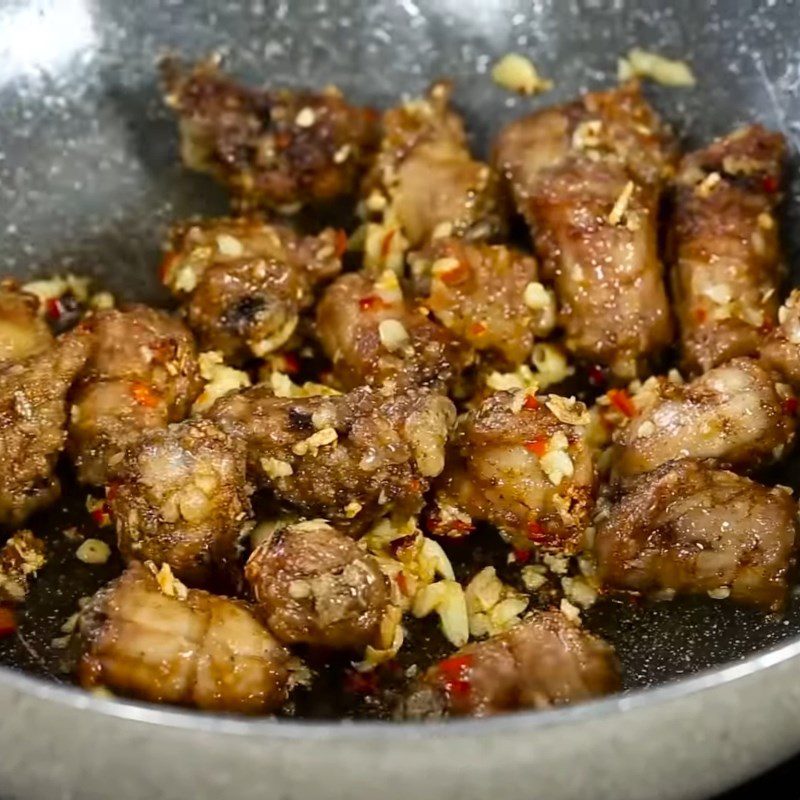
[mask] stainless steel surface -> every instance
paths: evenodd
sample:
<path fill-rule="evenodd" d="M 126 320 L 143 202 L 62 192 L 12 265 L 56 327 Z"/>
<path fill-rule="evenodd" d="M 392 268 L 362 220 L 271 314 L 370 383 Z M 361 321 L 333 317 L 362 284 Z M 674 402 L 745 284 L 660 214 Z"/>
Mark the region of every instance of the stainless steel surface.
<path fill-rule="evenodd" d="M 161 230 L 171 218 L 224 209 L 224 197 L 209 181 L 179 169 L 173 125 L 161 106 L 154 81 L 153 60 L 168 47 L 196 57 L 217 48 L 229 51 L 231 70 L 253 81 L 315 85 L 333 82 L 360 100 L 387 105 L 402 92 L 418 92 L 433 76 L 450 75 L 480 152 L 506 118 L 614 80 L 616 57 L 634 44 L 689 60 L 700 79 L 696 90 L 652 89 L 654 102 L 692 144 L 753 118 L 785 132 L 796 157 L 800 140 L 800 6 L 794 2 L 604 2 L 445 0 L 302 2 L 147 0 L 126 4 L 105 0 L 0 0 L 0 272 L 27 275 L 68 267 L 89 272 L 126 297 L 158 298 L 154 267 Z M 574 709 L 436 726 L 243 721 L 101 700 L 53 683 L 0 669 L 0 792 L 11 798 L 207 798 L 408 797 L 479 798 L 498 791 L 508 798 L 697 798 L 735 783 L 800 748 L 800 615 L 796 603 L 785 623 L 720 610 L 720 606 L 680 606 L 628 618 L 614 635 L 631 650 L 629 686 L 647 686 L 707 667 L 701 675 Z M 511 50 L 530 53 L 543 74 L 556 80 L 556 91 L 534 101 L 510 96 L 493 85 L 487 74 L 495 57 Z M 787 241 L 795 266 L 800 240 L 800 184 L 794 167 Z M 781 642 L 774 651 L 747 656 L 756 649 Z M 780 479 L 796 483 L 794 466 Z"/>

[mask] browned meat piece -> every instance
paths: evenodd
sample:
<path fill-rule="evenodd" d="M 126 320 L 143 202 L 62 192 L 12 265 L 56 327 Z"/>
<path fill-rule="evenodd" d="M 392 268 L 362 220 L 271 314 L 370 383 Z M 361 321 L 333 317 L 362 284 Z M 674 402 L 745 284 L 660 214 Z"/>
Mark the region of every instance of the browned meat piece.
<path fill-rule="evenodd" d="M 446 328 L 431 320 L 404 298 L 396 277 L 388 270 L 376 282 L 363 274 L 349 273 L 338 278 L 326 291 L 317 307 L 316 330 L 322 348 L 333 363 L 336 375 L 345 387 L 354 388 L 363 384 L 380 385 L 388 379 L 397 378 L 420 384 L 444 386 L 453 382 L 470 360 L 470 353 Z"/>
<path fill-rule="evenodd" d="M 158 572 L 155 565 L 135 562 L 117 579 L 98 592 L 80 614 L 76 637 L 81 653 L 77 669 L 78 679 L 83 688 L 105 687 L 115 692 L 153 702 L 178 704 L 208 710 L 254 714 L 274 712 L 287 698 L 290 675 L 290 655 L 255 618 L 247 604 L 182 586 L 165 568 Z"/>
<path fill-rule="evenodd" d="M 769 132 L 758 125 L 741 129 L 683 158 L 676 180 L 674 219 L 671 234 L 672 283 L 681 336 L 683 361 L 690 371 L 701 372 L 737 356 L 756 355 L 766 332 L 775 325 L 782 265 L 776 218 L 772 215 L 779 200 L 785 144 L 782 134 Z"/>
<path fill-rule="evenodd" d="M 587 700 L 617 691 L 620 687 L 619 666 L 611 646 L 569 620 L 558 611 L 537 612 L 512 629 L 481 642 L 470 644 L 428 669 L 403 703 L 403 717 L 424 718 L 446 715 L 468 715 L 481 717 L 523 708 L 541 709 Z"/>
<path fill-rule="evenodd" d="M 411 387 L 392 395 L 365 386 L 346 395 L 299 398 L 280 398 L 273 396 L 270 389 L 262 385 L 219 399 L 207 415 L 235 438 L 247 442 L 249 473 L 258 483 L 271 489 L 277 498 L 299 510 L 304 516 L 325 518 L 342 530 L 353 533 L 364 529 L 377 518 L 391 512 L 409 516 L 419 510 L 430 479 L 440 473 L 444 464 L 444 446 L 455 419 L 455 408 L 447 397 Z"/>
<path fill-rule="evenodd" d="M 724 597 L 778 610 L 786 600 L 788 571 L 793 562 L 797 532 L 797 507 L 788 489 L 766 487 L 731 472 L 716 469 L 695 460 L 688 459 L 662 465 L 653 472 L 640 476 L 625 495 L 600 514 L 595 537 L 599 579 L 609 588 L 643 592 L 710 593 L 712 597 Z"/>
<path fill-rule="evenodd" d="M 197 335 L 203 348 L 221 351 L 229 360 L 242 361 L 253 355 L 262 357 L 286 344 L 295 331 L 300 313 L 313 304 L 315 287 L 340 273 L 342 252 L 346 243 L 343 232 L 327 228 L 316 236 L 299 236 L 287 227 L 267 224 L 255 218 L 220 218 L 197 222 L 188 222 L 174 229 L 162 269 L 163 280 L 182 302 L 188 324 Z"/>
<path fill-rule="evenodd" d="M 108 497 L 117 532 L 119 549 L 126 560 L 145 559 L 168 564 L 179 578 L 193 585 L 203 585 L 216 576 L 230 580 L 237 560 L 239 541 L 249 529 L 250 504 L 245 477 L 245 443 L 230 437 L 208 420 L 193 419 L 143 434 L 128 450 L 118 473 L 118 480 L 109 488 Z"/>
<path fill-rule="evenodd" d="M 38 314 L 39 302 L 36 296 L 21 290 L 13 280 L 1 280 L 0 285 L 0 368 L 10 363 L 18 362 L 44 351 L 52 345 L 53 337 L 46 323 Z"/>
<path fill-rule="evenodd" d="M 280 641 L 289 644 L 302 643 L 317 646 L 358 651 L 371 644 L 377 646 L 381 621 L 390 601 L 389 590 L 376 558 L 367 554 L 350 539 L 322 520 L 311 520 L 279 529 L 253 552 L 248 562 L 245 573 L 257 602 L 257 613 Z"/>
<path fill-rule="evenodd" d="M 749 471 L 779 458 L 794 441 L 796 425 L 794 414 L 795 401 L 788 386 L 776 383 L 775 378 L 752 359 L 740 358 L 715 368 L 685 385 L 678 385 L 665 378 L 654 379 L 636 396 L 639 413 L 616 433 L 613 460 L 615 470 L 619 475 L 628 476 L 650 471 L 668 461 L 687 457 L 713 459 L 718 465 Z"/>
<path fill-rule="evenodd" d="M 571 104 L 538 112 L 508 124 L 496 142 L 495 161 L 509 183 L 518 209 L 531 227 L 544 278 L 555 283 L 568 348 L 583 359 L 609 366 L 619 378 L 634 378 L 639 363 L 655 355 L 670 343 L 672 332 L 669 309 L 657 247 L 657 212 L 664 175 L 672 168 L 675 153 L 673 139 L 641 94 L 637 84 L 631 83 L 606 92 L 587 94 Z"/>
<path fill-rule="evenodd" d="M 74 394 L 69 429 L 68 451 L 75 464 L 81 482 L 96 485 L 104 484 L 121 460 L 125 449 L 145 431 L 164 428 L 168 423 L 185 418 L 201 387 L 194 341 L 190 332 L 180 321 L 164 312 L 141 305 L 134 305 L 123 311 L 109 310 L 88 318 L 84 325 L 92 334 L 92 352 Z"/>
<path fill-rule="evenodd" d="M 588 411 L 582 403 L 553 395 L 536 396 L 520 390 L 497 392 L 461 420 L 444 473 L 437 483 L 436 507 L 430 520 L 432 532 L 444 535 L 460 535 L 472 529 L 470 518 L 491 522 L 521 550 L 535 546 L 548 550 L 572 552 L 580 547 L 583 532 L 590 520 L 594 505 L 595 475 L 592 453 L 587 440 Z"/>
<path fill-rule="evenodd" d="M 412 248 L 421 246 L 440 233 L 469 238 L 489 238 L 505 230 L 505 222 L 500 204 L 497 178 L 491 167 L 471 157 L 462 118 L 449 106 L 453 87 L 445 81 L 433 85 L 425 96 L 386 111 L 383 117 L 383 137 L 379 153 L 363 187 L 367 212 L 375 210 L 382 219 L 384 229 L 376 241 L 378 250 L 387 250 L 386 236 L 397 236 Z M 371 242 L 367 242 L 367 262 L 373 258 L 372 250 Z"/>
<path fill-rule="evenodd" d="M 410 259 L 415 292 L 439 322 L 478 351 L 494 357 L 507 366 L 515 367 L 530 360 L 535 338 L 547 336 L 554 328 L 556 310 L 553 296 L 538 280 L 538 266 L 533 257 L 503 245 L 472 244 L 453 239 L 438 239 Z"/>
<path fill-rule="evenodd" d="M 209 173 L 226 186 L 244 206 L 267 205 L 290 211 L 306 203 L 330 201 L 340 196 L 354 194 L 366 162 L 376 147 L 378 138 L 377 115 L 372 109 L 350 106 L 334 86 L 317 93 L 300 90 L 251 88 L 237 83 L 220 71 L 216 60 L 210 59 L 187 68 L 176 60 L 167 60 L 162 68 L 167 103 L 175 112 L 180 121 L 181 153 L 184 164 L 192 169 Z"/>
<path fill-rule="evenodd" d="M 78 331 L 60 337 L 52 347 L 19 363 L 6 366 L 0 373 L 0 524 L 18 525 L 32 513 L 53 501 L 59 495 L 59 482 L 53 473 L 58 456 L 66 443 L 67 393 L 84 365 L 89 354 L 90 344 L 84 332 Z"/>
<path fill-rule="evenodd" d="M 789 383 L 796 391 L 800 391 L 800 290 L 793 290 L 787 300 L 778 310 L 779 325 L 773 329 L 762 343 L 760 350 L 760 357 L 763 364 L 768 368 L 774 371 Z"/>

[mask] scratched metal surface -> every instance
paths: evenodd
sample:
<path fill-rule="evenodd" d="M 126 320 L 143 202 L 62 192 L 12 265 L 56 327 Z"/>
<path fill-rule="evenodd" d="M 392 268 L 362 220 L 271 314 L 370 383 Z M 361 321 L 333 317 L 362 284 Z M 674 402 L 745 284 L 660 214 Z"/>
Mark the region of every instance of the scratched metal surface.
<path fill-rule="evenodd" d="M 454 78 L 457 102 L 467 118 L 477 152 L 485 152 L 498 127 L 513 116 L 614 80 L 617 55 L 636 45 L 689 60 L 700 81 L 694 90 L 649 88 L 653 101 L 690 146 L 754 119 L 785 132 L 793 152 L 786 230 L 791 263 L 796 266 L 800 249 L 800 183 L 796 167 L 800 135 L 800 60 L 796 58 L 800 13 L 797 2 L 603 2 L 444 0 L 304 2 L 142 0 L 127 5 L 109 0 L 0 0 L 0 274 L 33 275 L 69 268 L 94 275 L 109 288 L 127 298 L 159 299 L 155 267 L 163 226 L 183 215 L 223 211 L 226 199 L 207 179 L 183 171 L 177 163 L 175 131 L 161 104 L 154 79 L 153 61 L 167 49 L 198 57 L 216 49 L 228 53 L 230 69 L 249 81 L 317 86 L 333 82 L 360 101 L 386 106 L 400 95 L 418 92 L 435 76 Z M 688 601 L 650 606 L 604 605 L 590 615 L 589 624 L 616 643 L 625 666 L 627 686 L 648 686 L 731 661 L 800 633 L 800 613 L 795 602 L 784 619 L 774 619 L 719 603 Z M 94 589 L 117 568 L 113 562 L 103 572 L 78 564 L 60 531 L 80 518 L 80 496 L 36 522 L 55 555 L 37 583 L 22 626 L 23 639 L 0 645 L 0 662 L 59 679 L 58 655 L 48 644 L 80 596 Z M 553 93 L 531 100 L 507 95 L 487 75 L 495 58 L 511 50 L 527 53 L 556 85 Z M 795 484 L 798 469 L 792 463 L 774 477 Z M 310 704 L 307 713 L 328 714 L 330 709 Z"/>

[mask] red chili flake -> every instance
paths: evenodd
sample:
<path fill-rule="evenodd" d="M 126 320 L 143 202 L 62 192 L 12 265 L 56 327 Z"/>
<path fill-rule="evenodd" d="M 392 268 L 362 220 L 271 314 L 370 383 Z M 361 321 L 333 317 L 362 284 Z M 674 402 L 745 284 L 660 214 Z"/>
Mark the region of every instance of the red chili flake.
<path fill-rule="evenodd" d="M 798 399 L 793 396 L 786 399 L 783 404 L 783 410 L 786 414 L 791 416 L 795 415 L 798 409 Z"/>
<path fill-rule="evenodd" d="M 1 606 L 0 607 L 0 638 L 4 638 L 15 633 L 17 629 L 16 619 L 14 613 L 11 609 Z"/>
<path fill-rule="evenodd" d="M 420 492 L 422 488 L 422 484 L 420 480 L 416 478 L 409 479 L 408 486 L 409 490 L 414 493 Z"/>
<path fill-rule="evenodd" d="M 359 306 L 362 311 L 375 310 L 381 310 L 388 307 L 387 303 L 378 295 L 370 295 L 360 299 Z"/>
<path fill-rule="evenodd" d="M 522 565 L 526 564 L 530 560 L 531 556 L 531 551 L 527 550 L 519 549 L 514 549 L 513 552 L 515 562 Z"/>
<path fill-rule="evenodd" d="M 763 178 L 762 185 L 764 191 L 771 194 L 776 192 L 779 187 L 779 182 L 777 177 L 773 175 L 768 175 Z"/>
<path fill-rule="evenodd" d="M 469 329 L 469 333 L 473 336 L 479 336 L 485 333 L 488 329 L 487 324 L 481 321 L 477 321 L 479 322 L 472 323 Z"/>
<path fill-rule="evenodd" d="M 118 493 L 119 489 L 119 483 L 110 483 L 106 489 L 106 499 L 112 502 Z"/>
<path fill-rule="evenodd" d="M 542 544 L 548 541 L 549 538 L 546 530 L 537 520 L 533 519 L 528 521 L 527 530 L 527 538 L 531 541 L 538 544 Z"/>
<path fill-rule="evenodd" d="M 699 307 L 693 310 L 693 315 L 695 320 L 698 324 L 702 324 L 706 322 L 708 318 L 708 314 L 705 308 Z"/>
<path fill-rule="evenodd" d="M 474 531 L 475 527 L 472 522 L 456 518 L 444 522 L 436 511 L 430 511 L 426 520 L 426 527 L 429 533 L 440 536 L 451 536 L 455 538 L 465 535 Z"/>
<path fill-rule="evenodd" d="M 274 140 L 275 146 L 279 149 L 283 149 L 287 147 L 291 144 L 292 138 L 291 134 L 287 131 L 283 131 L 276 134 Z"/>
<path fill-rule="evenodd" d="M 396 576 L 396 581 L 399 589 L 404 596 L 409 596 L 409 588 L 407 579 L 405 573 L 401 571 Z"/>
<path fill-rule="evenodd" d="M 607 396 L 611 403 L 615 407 L 625 416 L 631 418 L 636 415 L 636 408 L 631 397 L 625 389 L 612 389 L 608 391 Z"/>
<path fill-rule="evenodd" d="M 153 408 L 157 406 L 159 402 L 159 398 L 152 388 L 145 384 L 140 382 L 134 382 L 131 387 L 131 393 L 134 399 L 138 404 L 149 408 Z"/>
<path fill-rule="evenodd" d="M 593 386 L 598 388 L 604 386 L 607 380 L 604 370 L 598 365 L 592 365 L 588 367 L 587 372 L 588 382 Z"/>
<path fill-rule="evenodd" d="M 413 544 L 416 540 L 416 534 L 413 533 L 406 536 L 400 537 L 391 541 L 389 544 L 389 549 L 393 556 L 397 556 L 401 550 Z"/>
<path fill-rule="evenodd" d="M 767 334 L 771 332 L 775 327 L 775 321 L 767 317 L 758 328 L 759 332 L 763 334 Z"/>
<path fill-rule="evenodd" d="M 45 305 L 45 310 L 48 317 L 57 321 L 61 317 L 64 312 L 64 308 L 60 298 L 47 298 Z"/>
<path fill-rule="evenodd" d="M 159 267 L 159 275 L 162 283 L 167 284 L 171 277 L 174 265 L 180 260 L 179 254 L 174 252 L 169 253 L 163 258 Z"/>
<path fill-rule="evenodd" d="M 396 232 L 396 229 L 392 229 L 385 235 L 381 244 L 380 254 L 382 258 L 386 258 L 390 252 L 391 244 Z"/>
<path fill-rule="evenodd" d="M 287 353 L 282 355 L 283 363 L 283 371 L 289 375 L 293 375 L 299 372 L 300 368 L 300 362 L 296 354 L 292 353 Z"/>
<path fill-rule="evenodd" d="M 335 233 L 335 243 L 334 241 L 335 255 L 340 259 L 347 249 L 348 239 L 346 232 L 342 229 L 337 229 Z"/>
<path fill-rule="evenodd" d="M 524 446 L 529 452 L 533 453 L 540 458 L 547 452 L 549 440 L 546 436 L 539 436 L 534 439 L 524 442 Z"/>
<path fill-rule="evenodd" d="M 453 695 L 463 695 L 469 693 L 470 689 L 470 678 L 468 672 L 472 665 L 473 659 L 472 654 L 458 654 L 439 662 L 437 668 L 438 672 L 444 680 L 444 687 L 448 694 Z"/>
<path fill-rule="evenodd" d="M 535 410 L 539 408 L 541 404 L 540 403 L 536 396 L 532 394 L 528 394 L 525 399 L 523 407 L 529 410 Z"/>
<path fill-rule="evenodd" d="M 439 277 L 444 284 L 451 286 L 461 283 L 467 279 L 469 275 L 469 268 L 462 260 L 456 267 L 440 274 Z"/>
<path fill-rule="evenodd" d="M 378 689 L 378 675 L 374 672 L 362 672 L 352 669 L 346 671 L 344 678 L 344 690 L 353 694 L 375 694 Z"/>
<path fill-rule="evenodd" d="M 100 527 L 107 525 L 110 521 L 110 512 L 106 502 L 92 510 L 90 515 L 95 523 Z"/>

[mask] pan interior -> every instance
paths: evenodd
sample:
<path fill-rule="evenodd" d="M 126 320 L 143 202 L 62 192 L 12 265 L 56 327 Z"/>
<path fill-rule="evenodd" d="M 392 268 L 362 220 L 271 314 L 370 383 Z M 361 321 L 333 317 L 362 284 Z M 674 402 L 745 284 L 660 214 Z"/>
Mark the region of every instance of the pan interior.
<path fill-rule="evenodd" d="M 449 75 L 455 82 L 455 101 L 466 116 L 476 152 L 485 153 L 495 132 L 510 118 L 615 81 L 616 58 L 635 45 L 689 61 L 699 80 L 694 90 L 647 87 L 653 102 L 691 147 L 744 122 L 757 121 L 784 132 L 792 150 L 791 183 L 785 214 L 786 246 L 795 281 L 800 260 L 800 182 L 796 166 L 800 141 L 800 68 L 794 53 L 800 33 L 800 15 L 791 3 L 704 4 L 688 1 L 555 0 L 482 2 L 478 0 L 348 0 L 296 3 L 249 0 L 117 3 L 112 0 L 0 0 L 0 233 L 0 273 L 26 277 L 68 270 L 87 274 L 126 300 L 163 301 L 156 277 L 159 244 L 166 223 L 184 216 L 225 212 L 227 200 L 209 180 L 183 170 L 177 162 L 175 126 L 159 101 L 153 61 L 167 50 L 198 58 L 215 50 L 227 54 L 230 71 L 250 81 L 290 86 L 335 84 L 358 101 L 385 107 L 401 94 L 419 93 L 432 78 Z M 587 624 L 618 647 L 628 688 L 657 685 L 700 670 L 720 666 L 800 634 L 800 602 L 794 597 L 787 614 L 778 619 L 715 601 L 685 600 L 662 604 L 604 602 L 587 614 Z M 50 644 L 81 596 L 91 593 L 119 569 L 118 562 L 92 568 L 74 559 L 75 544 L 62 534 L 78 517 L 84 494 L 75 490 L 63 504 L 37 519 L 34 529 L 48 541 L 51 559 L 36 582 L 21 621 L 20 638 L 0 640 L 0 663 L 62 681 L 60 652 Z M 510 50 L 528 54 L 556 86 L 551 93 L 533 100 L 510 95 L 493 84 L 488 74 L 495 59 Z M 298 701 L 297 714 L 319 717 L 382 712 L 338 698 L 323 685 L 317 695 Z M 800 486 L 800 461 L 796 458 L 768 478 L 795 487 Z M 440 644 L 423 625 L 412 634 L 432 658 Z"/>

